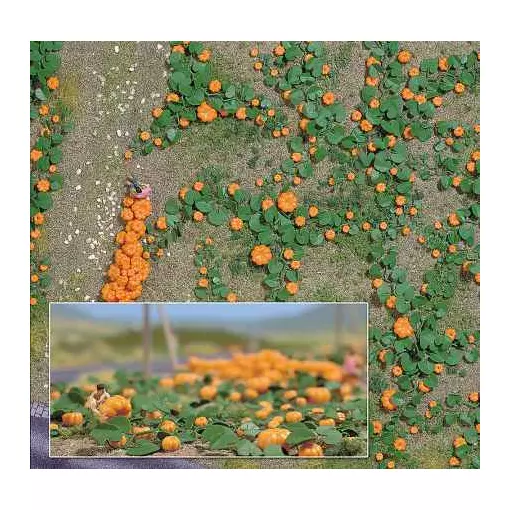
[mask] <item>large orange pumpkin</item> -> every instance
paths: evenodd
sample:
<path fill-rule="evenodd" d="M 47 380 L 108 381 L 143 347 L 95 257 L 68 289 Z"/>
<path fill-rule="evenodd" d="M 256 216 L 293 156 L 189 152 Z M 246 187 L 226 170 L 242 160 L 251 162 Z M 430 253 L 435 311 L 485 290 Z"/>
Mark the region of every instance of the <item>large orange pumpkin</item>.
<path fill-rule="evenodd" d="M 271 445 L 283 445 L 291 431 L 281 428 L 272 428 L 263 430 L 258 434 L 256 439 L 256 443 L 259 448 L 264 449 Z"/>
<path fill-rule="evenodd" d="M 126 398 L 120 395 L 116 395 L 106 399 L 99 407 L 99 411 L 101 415 L 104 419 L 108 419 L 117 416 L 123 416 L 130 417 L 132 409 L 130 401 Z"/>
<path fill-rule="evenodd" d="M 198 106 L 197 111 L 197 115 L 200 121 L 207 123 L 214 121 L 217 117 L 217 111 L 207 103 L 204 101 Z"/>
<path fill-rule="evenodd" d="M 76 426 L 83 424 L 84 418 L 81 412 L 68 412 L 68 413 L 64 413 L 62 416 L 62 424 L 67 427 Z"/>
<path fill-rule="evenodd" d="M 291 191 L 286 191 L 288 192 L 283 192 L 279 194 L 277 201 L 278 208 L 283 212 L 289 213 L 294 211 L 297 207 L 298 202 L 295 194 Z"/>
<path fill-rule="evenodd" d="M 269 247 L 265 245 L 257 245 L 252 249 L 251 254 L 251 259 L 253 263 L 260 266 L 268 264 L 271 259 L 272 259 L 272 255 L 271 251 Z"/>

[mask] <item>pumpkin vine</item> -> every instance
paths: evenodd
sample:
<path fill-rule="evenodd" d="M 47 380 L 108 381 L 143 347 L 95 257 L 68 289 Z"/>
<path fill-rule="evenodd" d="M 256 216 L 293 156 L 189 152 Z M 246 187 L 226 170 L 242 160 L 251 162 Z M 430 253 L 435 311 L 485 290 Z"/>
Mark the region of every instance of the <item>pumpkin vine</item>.
<path fill-rule="evenodd" d="M 69 109 L 53 97 L 60 85 L 57 73 L 60 66 L 59 52 L 63 43 L 44 41 L 31 41 L 30 46 L 30 119 L 38 122 L 40 127 L 30 152 L 31 177 L 30 184 L 30 305 L 46 304 L 46 291 L 51 282 L 48 273 L 50 266 L 49 256 L 42 256 L 36 248 L 36 243 L 40 239 L 47 212 L 53 207 L 53 193 L 62 188 L 63 180 L 57 168 L 63 155 L 60 146 L 65 136 L 72 128 Z"/>
<path fill-rule="evenodd" d="M 128 160 L 177 143 L 191 122 L 211 123 L 230 115 L 240 121 L 253 120 L 268 137 L 286 136 L 289 154 L 276 169 L 255 181 L 256 192 L 245 191 L 238 182 L 221 183 L 209 178 L 207 170 L 200 172 L 192 183 L 184 183 L 177 198 L 170 198 L 156 224 L 147 223 L 147 234 L 152 237 L 148 250 L 154 260 L 178 238 L 185 220 L 229 227 L 234 236 L 245 231 L 251 238 L 250 265 L 267 273 L 263 281 L 268 300 L 286 301 L 299 293 L 300 270 L 307 247 L 339 242 L 342 236 L 364 236 L 370 244 L 367 273 L 378 301 L 386 308 L 393 326 L 387 330 L 371 328 L 371 364 L 379 364 L 389 378 L 378 381 L 379 405 L 386 418 L 372 422 L 372 452 L 378 466 L 392 468 L 405 458 L 409 436 L 423 430 L 436 431 L 427 420 L 434 418 L 443 423 L 448 415 L 445 406 L 424 397 L 438 386 L 442 374 L 462 362 L 477 362 L 479 333 L 475 331 L 460 331 L 441 325 L 460 278 L 480 284 L 479 249 L 476 239 L 479 222 L 480 127 L 438 120 L 446 95 L 461 96 L 479 85 L 479 52 L 414 61 L 413 55 L 396 42 L 365 42 L 368 53 L 359 104 L 348 115 L 330 87 L 332 72 L 322 43 L 281 42 L 267 55 L 253 47 L 254 70 L 263 74 L 265 86 L 276 89 L 285 105 L 296 109 L 299 116 L 298 126 L 289 126 L 286 117 L 263 96 L 257 96 L 251 87 L 220 82 L 211 75 L 210 52 L 199 43 L 172 43 L 165 105 L 154 109 L 151 127 L 141 131 L 124 156 Z M 437 175 L 439 189 L 455 188 L 472 202 L 431 225 L 424 225 L 422 197 L 415 183 Z M 414 237 L 436 262 L 425 274 L 418 290 L 408 283 L 406 269 L 397 266 L 397 237 Z M 211 247 L 200 251 L 198 269 L 206 268 L 195 293 L 198 299 L 232 299 L 232 293 L 215 270 Z M 314 165 L 326 158 L 335 165 L 330 176 L 317 184 L 325 196 L 318 204 L 299 195 L 301 180 L 314 178 Z M 456 467 L 468 456 L 472 465 L 477 466 L 478 440 L 469 431 L 469 457 L 460 439 L 449 466 Z M 410 145 L 433 140 L 435 157 L 432 162 L 414 155 Z M 427 407 L 424 416 L 417 409 L 425 402 Z M 479 430 L 479 417 L 472 422 Z M 207 274 L 212 269 L 212 287 Z"/>

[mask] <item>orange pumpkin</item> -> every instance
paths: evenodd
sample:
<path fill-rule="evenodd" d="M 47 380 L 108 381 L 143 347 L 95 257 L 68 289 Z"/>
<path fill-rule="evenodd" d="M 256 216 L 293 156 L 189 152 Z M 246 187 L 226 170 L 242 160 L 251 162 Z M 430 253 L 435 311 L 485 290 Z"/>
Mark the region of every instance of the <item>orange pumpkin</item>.
<path fill-rule="evenodd" d="M 109 446 L 116 449 L 118 448 L 122 448 L 126 445 L 127 441 L 127 439 L 125 435 L 122 435 L 120 440 L 118 441 L 108 441 Z"/>
<path fill-rule="evenodd" d="M 214 80 L 210 81 L 208 86 L 209 90 L 213 93 L 217 93 L 221 91 L 222 86 L 221 82 L 218 80 Z"/>
<path fill-rule="evenodd" d="M 309 387 L 305 390 L 305 394 L 309 402 L 316 404 L 322 404 L 331 401 L 331 393 L 329 389 L 325 387 Z"/>
<path fill-rule="evenodd" d="M 167 451 L 171 452 L 175 451 L 179 449 L 181 445 L 180 439 L 174 436 L 167 436 L 162 440 L 161 445 L 161 447 L 163 451 Z"/>
<path fill-rule="evenodd" d="M 47 85 L 50 90 L 56 90 L 59 86 L 59 81 L 58 77 L 54 76 L 50 76 L 52 77 L 47 78 L 46 83 Z"/>
<path fill-rule="evenodd" d="M 159 428 L 165 432 L 169 433 L 173 433 L 177 428 L 177 426 L 174 421 L 169 420 L 165 420 L 160 423 Z"/>
<path fill-rule="evenodd" d="M 206 385 L 201 388 L 199 392 L 200 397 L 204 400 L 214 400 L 217 394 L 217 389 L 215 386 L 211 385 Z"/>
<path fill-rule="evenodd" d="M 294 211 L 297 207 L 298 201 L 296 195 L 291 191 L 286 191 L 288 192 L 283 192 L 278 195 L 277 204 L 279 209 L 283 212 L 289 213 Z"/>
<path fill-rule="evenodd" d="M 142 439 L 146 439 L 150 440 L 154 438 L 155 437 L 155 433 L 153 432 L 149 426 L 132 426 L 131 430 L 132 434 L 134 434 L 136 438 Z"/>
<path fill-rule="evenodd" d="M 130 401 L 124 397 L 120 395 L 116 395 L 106 399 L 99 407 L 99 411 L 102 417 L 106 419 L 117 416 L 123 416 L 130 417 L 132 408 Z"/>
<path fill-rule="evenodd" d="M 316 443 L 310 442 L 305 442 L 298 447 L 298 457 L 320 457 L 324 456 L 323 450 L 321 446 Z"/>
<path fill-rule="evenodd" d="M 69 427 L 74 426 L 78 426 L 83 424 L 84 420 L 82 413 L 78 412 L 68 412 L 63 414 L 61 418 L 63 426 Z"/>
<path fill-rule="evenodd" d="M 194 421 L 195 426 L 199 427 L 203 427 L 207 426 L 208 422 L 208 420 L 207 418 L 203 416 L 198 416 L 200 417 L 196 417 Z"/>
<path fill-rule="evenodd" d="M 272 259 L 272 255 L 271 251 L 269 247 L 265 245 L 257 245 L 252 249 L 251 254 L 251 259 L 254 264 L 259 266 L 268 264 L 271 259 Z"/>
<path fill-rule="evenodd" d="M 407 443 L 405 439 L 400 437 L 396 439 L 395 438 L 394 444 L 393 442 L 394 448 L 398 451 L 405 451 L 407 446 Z"/>
<path fill-rule="evenodd" d="M 242 229 L 243 225 L 243 220 L 237 217 L 230 219 L 230 226 L 231 230 L 235 231 L 239 231 Z"/>
<path fill-rule="evenodd" d="M 285 417 L 285 421 L 289 423 L 295 423 L 300 421 L 304 418 L 303 417 L 302 413 L 298 411 L 290 411 L 286 413 Z"/>
<path fill-rule="evenodd" d="M 411 325 L 408 318 L 404 316 L 397 318 L 394 324 L 393 330 L 397 337 L 401 339 L 406 338 L 414 334 L 414 330 Z"/>
<path fill-rule="evenodd" d="M 271 428 L 262 430 L 257 436 L 256 440 L 256 444 L 259 448 L 264 449 L 271 445 L 283 445 L 291 431 L 281 428 Z"/>
<path fill-rule="evenodd" d="M 214 121 L 217 117 L 217 111 L 207 103 L 204 101 L 198 106 L 197 111 L 197 116 L 201 122 L 208 123 Z"/>
<path fill-rule="evenodd" d="M 326 92 L 322 97 L 322 101 L 324 105 L 330 105 L 334 103 L 335 101 L 335 95 L 331 92 Z"/>

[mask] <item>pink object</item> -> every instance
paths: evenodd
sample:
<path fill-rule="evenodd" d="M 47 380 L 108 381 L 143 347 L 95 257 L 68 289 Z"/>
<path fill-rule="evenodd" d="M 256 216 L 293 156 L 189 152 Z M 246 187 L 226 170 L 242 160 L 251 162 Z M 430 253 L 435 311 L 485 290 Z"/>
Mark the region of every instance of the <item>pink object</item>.
<path fill-rule="evenodd" d="M 151 195 L 152 191 L 151 187 L 148 185 L 143 188 L 141 193 L 136 193 L 132 194 L 133 197 L 138 199 L 142 199 L 147 198 Z"/>
<path fill-rule="evenodd" d="M 357 375 L 358 371 L 358 366 L 357 357 L 355 356 L 350 355 L 346 355 L 344 360 L 343 367 L 343 368 L 347 374 L 352 375 Z"/>

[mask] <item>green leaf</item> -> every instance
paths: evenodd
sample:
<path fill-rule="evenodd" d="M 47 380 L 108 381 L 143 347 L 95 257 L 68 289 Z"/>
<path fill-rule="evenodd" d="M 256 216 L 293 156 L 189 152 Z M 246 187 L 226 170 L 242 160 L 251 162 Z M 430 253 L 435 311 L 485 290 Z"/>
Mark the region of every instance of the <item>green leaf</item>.
<path fill-rule="evenodd" d="M 283 456 L 285 455 L 280 445 L 274 444 L 267 446 L 264 450 L 264 456 L 279 457 Z"/>
<path fill-rule="evenodd" d="M 119 428 L 113 424 L 108 423 L 104 423 L 98 425 L 90 431 L 90 435 L 99 445 L 103 445 L 109 441 L 118 441 L 122 438 L 124 431 Z"/>
<path fill-rule="evenodd" d="M 144 439 L 141 439 L 137 441 L 136 446 L 128 448 L 127 447 L 125 451 L 127 455 L 134 456 L 142 456 L 149 455 L 156 452 L 160 450 L 160 445 Z"/>
<path fill-rule="evenodd" d="M 195 204 L 198 210 L 204 213 L 208 213 L 211 212 L 212 208 L 212 206 L 211 202 L 209 202 L 201 200 L 202 201 L 197 201 Z"/>
<path fill-rule="evenodd" d="M 236 451 L 239 456 L 259 456 L 263 453 L 261 449 L 254 443 L 246 439 L 242 439 L 239 443 Z"/>
<path fill-rule="evenodd" d="M 284 266 L 283 263 L 275 259 L 272 259 L 268 264 L 268 271 L 272 274 L 277 274 L 281 272 Z"/>
<path fill-rule="evenodd" d="M 213 225 L 218 226 L 223 224 L 227 222 L 228 217 L 226 213 L 224 211 L 220 210 L 213 210 L 208 214 L 207 218 L 209 222 Z"/>
<path fill-rule="evenodd" d="M 290 425 L 288 427 L 291 432 L 291 434 L 287 437 L 286 442 L 289 446 L 294 446 L 304 442 L 312 440 L 316 438 L 315 432 L 302 423 Z"/>

